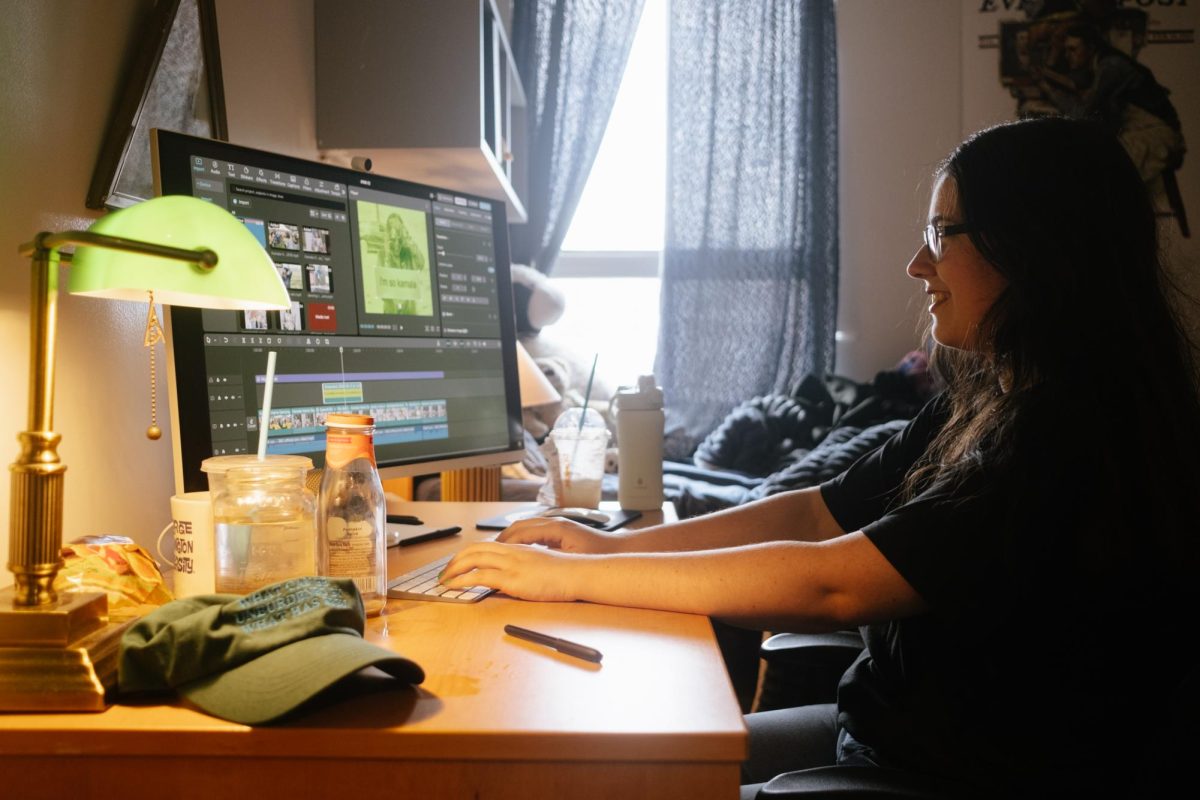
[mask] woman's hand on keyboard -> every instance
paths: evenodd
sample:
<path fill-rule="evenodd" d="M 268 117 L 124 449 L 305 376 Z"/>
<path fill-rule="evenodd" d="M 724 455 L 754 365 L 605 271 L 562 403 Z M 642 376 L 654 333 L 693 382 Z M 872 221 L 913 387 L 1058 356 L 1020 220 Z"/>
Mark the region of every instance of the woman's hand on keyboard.
<path fill-rule="evenodd" d="M 545 601 L 572 601 L 576 599 L 573 592 L 572 568 L 582 557 L 536 547 L 483 542 L 468 546 L 452 557 L 439 577 L 440 583 L 451 588 L 463 589 L 473 586 L 484 586 L 496 589 L 510 596 L 526 600 Z"/>
<path fill-rule="evenodd" d="M 531 518 L 515 522 L 498 536 L 496 541 L 513 544 L 537 544 L 570 553 L 599 554 L 615 553 L 621 550 L 622 535 L 601 531 L 585 525 L 561 518 Z"/>

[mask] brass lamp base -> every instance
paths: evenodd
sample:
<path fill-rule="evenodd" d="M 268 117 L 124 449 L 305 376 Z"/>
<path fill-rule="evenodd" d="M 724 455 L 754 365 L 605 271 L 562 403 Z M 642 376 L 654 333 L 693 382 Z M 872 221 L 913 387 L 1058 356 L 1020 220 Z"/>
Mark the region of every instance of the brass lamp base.
<path fill-rule="evenodd" d="M 106 594 L 63 592 L 56 604 L 49 606 L 25 607 L 14 605 L 13 586 L 0 590 L 0 711 L 101 711 L 106 707 L 105 693 L 116 686 L 120 637 L 131 622 L 116 624 L 108 622 Z"/>

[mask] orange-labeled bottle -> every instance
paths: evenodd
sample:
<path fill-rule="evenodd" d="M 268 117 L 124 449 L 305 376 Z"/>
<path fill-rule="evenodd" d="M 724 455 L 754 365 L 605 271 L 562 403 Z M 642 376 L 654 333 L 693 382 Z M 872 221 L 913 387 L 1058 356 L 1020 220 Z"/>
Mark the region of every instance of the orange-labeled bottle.
<path fill-rule="evenodd" d="M 380 614 L 386 602 L 386 505 L 373 448 L 374 418 L 368 415 L 332 413 L 326 417 L 326 455 L 318 502 L 318 537 L 320 544 L 320 575 L 352 579 L 360 590 L 367 615 Z"/>

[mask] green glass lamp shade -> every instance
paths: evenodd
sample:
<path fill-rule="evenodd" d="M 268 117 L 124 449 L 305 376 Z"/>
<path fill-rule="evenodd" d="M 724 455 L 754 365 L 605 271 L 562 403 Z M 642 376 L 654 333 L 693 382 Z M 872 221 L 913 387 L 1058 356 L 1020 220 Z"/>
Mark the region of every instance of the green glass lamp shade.
<path fill-rule="evenodd" d="M 247 309 L 279 310 L 290 308 L 290 299 L 274 264 L 253 234 L 234 216 L 222 208 L 196 198 L 172 195 L 154 198 L 106 215 L 91 226 L 88 232 L 183 249 L 209 249 L 217 253 L 219 263 L 210 269 L 158 256 L 129 253 L 98 246 L 77 245 L 69 272 L 69 293 L 113 299 L 145 301 L 150 290 L 157 302 L 173 305 L 225 309 Z"/>

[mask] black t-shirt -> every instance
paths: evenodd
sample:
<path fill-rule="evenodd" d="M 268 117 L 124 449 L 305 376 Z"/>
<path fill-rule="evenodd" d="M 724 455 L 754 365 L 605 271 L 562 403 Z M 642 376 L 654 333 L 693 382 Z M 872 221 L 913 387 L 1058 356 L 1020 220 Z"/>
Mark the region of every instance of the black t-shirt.
<path fill-rule="evenodd" d="M 947 420 L 948 403 L 937 397 L 901 432 L 820 489 L 828 507 L 844 531 L 861 530 L 931 608 L 926 614 L 865 627 L 866 650 L 843 677 L 839 690 L 840 723 L 887 765 L 951 777 L 1010 794 L 1032 796 L 1055 784 L 1075 792 L 1097 777 L 1110 789 L 1154 737 L 1158 694 L 1177 679 L 1185 665 L 1171 662 L 1185 605 L 1159 578 L 1153 548 L 1138 547 L 1138 500 L 1121 496 L 1110 484 L 1104 444 L 1068 419 L 1031 413 L 1014 453 L 1001 465 L 984 465 L 959 486 L 935 482 L 907 503 L 900 497 L 905 477 Z"/>

